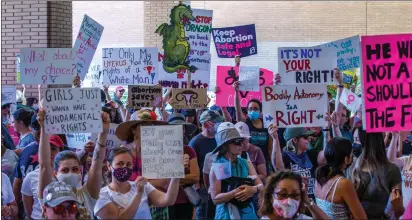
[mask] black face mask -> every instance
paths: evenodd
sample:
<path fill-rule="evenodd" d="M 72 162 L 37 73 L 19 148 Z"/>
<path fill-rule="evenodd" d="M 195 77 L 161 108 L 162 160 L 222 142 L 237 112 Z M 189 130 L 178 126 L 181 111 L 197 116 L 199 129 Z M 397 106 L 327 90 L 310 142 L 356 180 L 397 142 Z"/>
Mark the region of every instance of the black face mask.
<path fill-rule="evenodd" d="M 357 143 L 353 143 L 352 145 L 353 153 L 356 157 L 359 157 L 362 152 L 362 145 Z"/>

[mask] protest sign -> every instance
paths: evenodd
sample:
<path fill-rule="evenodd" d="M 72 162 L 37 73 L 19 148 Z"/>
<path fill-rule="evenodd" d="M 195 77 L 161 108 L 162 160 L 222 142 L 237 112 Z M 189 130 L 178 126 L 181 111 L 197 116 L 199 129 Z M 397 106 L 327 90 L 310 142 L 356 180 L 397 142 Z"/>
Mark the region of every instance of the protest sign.
<path fill-rule="evenodd" d="M 221 180 L 226 179 L 230 177 L 231 177 L 231 163 L 229 162 L 224 162 L 222 163 L 212 163 L 212 168 L 216 176 L 217 180 Z"/>
<path fill-rule="evenodd" d="M 273 123 L 279 128 L 300 127 L 324 127 L 328 124 L 325 120 L 325 115 L 328 111 L 328 98 L 326 89 L 326 85 L 319 85 L 315 86 L 311 85 L 292 85 L 288 86 L 265 86 L 262 91 L 263 117 L 265 127 L 267 127 Z"/>
<path fill-rule="evenodd" d="M 188 88 L 187 72 L 191 72 L 191 88 L 207 88 L 210 81 L 210 63 L 211 59 L 210 50 L 210 36 L 212 29 L 212 19 L 213 11 L 209 10 L 194 9 L 182 4 L 180 4 L 171 10 L 170 18 L 175 22 L 171 24 L 164 23 L 160 25 L 156 31 L 161 36 L 163 36 L 163 45 L 164 51 L 160 52 L 158 57 L 159 65 L 159 82 L 163 87 L 182 88 Z M 184 33 L 181 32 L 181 25 L 184 24 Z"/>
<path fill-rule="evenodd" d="M 160 86 L 137 86 L 129 85 L 128 88 L 128 107 L 162 107 L 163 103 L 162 102 L 162 87 Z"/>
<path fill-rule="evenodd" d="M 99 43 L 104 27 L 85 14 L 78 34 L 75 43 L 73 47 L 76 51 L 77 61 L 77 71 L 82 81 L 85 77 L 85 76 L 89 69 L 89 66 L 92 60 Z"/>
<path fill-rule="evenodd" d="M 119 147 L 122 145 L 126 144 L 126 142 L 119 140 L 115 134 L 115 132 L 118 126 L 118 124 L 111 123 L 110 126 L 109 131 L 107 136 L 106 145 L 109 150 L 115 147 Z M 97 143 L 98 135 L 98 133 L 92 133 L 91 136 L 90 140 L 96 143 Z"/>
<path fill-rule="evenodd" d="M 70 148 L 80 149 L 84 149 L 85 146 L 87 142 L 89 142 L 91 139 L 91 134 L 89 133 L 75 133 L 73 134 L 66 134 L 66 136 L 67 146 Z"/>
<path fill-rule="evenodd" d="M 362 103 L 362 99 L 359 97 L 354 93 L 348 89 L 346 88 L 344 88 L 341 94 L 340 99 L 339 101 L 348 109 L 352 112 L 356 112 L 358 110 Z"/>
<path fill-rule="evenodd" d="M 74 79 L 77 74 L 76 63 L 76 51 L 72 48 L 23 48 L 20 52 L 20 64 L 21 68 L 20 79 L 20 84 L 72 84 Z"/>
<path fill-rule="evenodd" d="M 168 125 L 164 126 L 141 126 L 141 142 L 142 176 L 149 179 L 184 178 L 184 167 L 182 161 L 184 152 L 183 133 L 183 129 L 182 125 Z"/>
<path fill-rule="evenodd" d="M 151 85 L 156 85 L 158 82 L 158 74 L 156 74 L 158 70 L 158 48 L 103 48 L 103 85 L 138 85 L 142 84 Z"/>
<path fill-rule="evenodd" d="M 289 48 L 278 48 L 278 71 L 281 77 L 281 85 L 315 84 L 335 84 L 334 73 L 334 68 L 336 68 L 337 58 L 336 54 L 331 48 L 319 47 L 293 47 Z"/>
<path fill-rule="evenodd" d="M 223 107 L 234 107 L 234 90 L 232 86 L 235 81 L 238 80 L 238 75 L 239 67 L 223 66 L 217 66 L 216 79 L 216 84 L 220 91 L 216 95 L 216 105 Z M 260 68 L 259 81 L 260 91 L 263 85 L 273 85 L 274 73 L 264 68 Z M 261 92 L 260 92 L 239 91 L 240 102 L 242 107 L 246 107 L 248 101 L 252 99 L 256 99 L 261 100 Z"/>
<path fill-rule="evenodd" d="M 16 88 L 15 86 L 3 85 L 1 87 L 1 104 L 16 103 Z"/>
<path fill-rule="evenodd" d="M 43 96 L 44 98 L 43 106 L 46 111 L 45 122 L 45 130 L 47 134 L 57 134 L 80 133 L 87 133 L 100 132 L 102 131 L 101 108 L 101 93 L 99 88 L 49 88 L 44 90 Z"/>
<path fill-rule="evenodd" d="M 172 89 L 172 101 L 171 106 L 175 109 L 200 109 L 207 108 L 208 101 L 207 90 L 208 89 L 202 88 L 200 89 Z"/>
<path fill-rule="evenodd" d="M 218 57 L 221 58 L 232 58 L 238 55 L 241 57 L 245 57 L 257 54 L 257 44 L 255 28 L 254 23 L 249 25 L 245 25 L 232 27 L 220 28 L 213 28 L 212 33 Z"/>
<path fill-rule="evenodd" d="M 19 83 L 20 83 L 20 55 L 18 55 L 20 54 L 16 55 L 16 71 L 17 69 L 16 78 L 16 82 Z"/>
<path fill-rule="evenodd" d="M 245 66 L 240 66 L 239 71 L 239 83 L 240 81 L 239 87 L 239 91 L 252 91 L 259 92 L 259 86 L 260 70 L 258 66 L 247 67 Z"/>
<path fill-rule="evenodd" d="M 327 48 L 331 48 L 336 54 L 337 58 L 337 68 L 343 72 L 347 75 L 354 77 L 356 73 L 355 69 L 360 68 L 360 36 L 355 36 L 347 38 L 331 42 L 321 45 L 322 46 Z"/>
<path fill-rule="evenodd" d="M 412 126 L 412 63 L 412 34 L 397 34 L 393 35 L 362 36 L 362 81 L 364 102 L 363 106 L 364 118 L 367 132 L 374 132 L 409 131 Z"/>
<path fill-rule="evenodd" d="M 82 87 L 85 88 L 96 88 L 94 87 L 101 88 L 102 86 L 102 81 L 103 77 L 102 76 L 102 72 L 101 65 L 99 64 L 91 63 L 84 79 L 82 82 Z"/>

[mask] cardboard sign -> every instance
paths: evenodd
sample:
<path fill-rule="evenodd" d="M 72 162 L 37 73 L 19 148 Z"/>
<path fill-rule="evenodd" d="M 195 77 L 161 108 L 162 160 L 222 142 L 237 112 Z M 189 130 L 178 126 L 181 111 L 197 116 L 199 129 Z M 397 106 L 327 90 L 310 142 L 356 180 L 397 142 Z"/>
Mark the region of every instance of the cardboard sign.
<path fill-rule="evenodd" d="M 204 88 L 202 89 L 172 89 L 172 101 L 171 106 L 172 104 L 173 109 L 200 109 L 207 108 L 208 100 L 207 91 L 208 90 Z"/>
<path fill-rule="evenodd" d="M 265 86 L 262 91 L 263 116 L 264 124 L 266 128 L 273 123 L 280 128 L 299 127 L 324 127 L 328 124 L 325 120 L 325 115 L 328 111 L 328 98 L 326 89 L 326 85 L 319 85 L 315 86 L 311 85 L 293 85 L 289 86 Z"/>
<path fill-rule="evenodd" d="M 76 54 L 75 49 L 71 48 L 22 48 L 20 52 L 20 58 L 21 56 L 20 65 L 21 65 L 20 82 L 22 84 L 72 84 L 74 79 L 77 74 L 76 63 Z"/>
<path fill-rule="evenodd" d="M 91 139 L 91 134 L 89 133 L 76 133 L 74 134 L 67 134 L 66 137 L 67 144 L 69 148 L 81 149 L 85 149 L 84 148 L 87 142 L 89 142 Z"/>
<path fill-rule="evenodd" d="M 104 27 L 85 14 L 77 37 L 75 43 L 73 47 L 76 51 L 77 61 L 77 71 L 82 81 L 89 69 L 89 66 L 92 60 L 99 43 Z"/>
<path fill-rule="evenodd" d="M 364 118 L 367 132 L 374 132 L 409 131 L 412 127 L 412 50 L 412 34 L 398 34 L 395 35 L 362 36 L 362 80 L 364 104 Z"/>
<path fill-rule="evenodd" d="M 331 48 L 319 47 L 294 47 L 290 48 L 278 48 L 278 71 L 281 77 L 281 85 L 315 84 L 336 84 L 334 77 L 334 68 L 336 68 L 337 58 L 336 54 Z"/>
<path fill-rule="evenodd" d="M 239 67 L 223 66 L 217 66 L 216 84 L 220 91 L 216 95 L 216 105 L 223 107 L 234 107 L 234 90 L 232 86 L 235 81 L 238 80 L 238 75 Z M 259 78 L 259 82 L 260 90 L 261 91 L 263 85 L 273 85 L 274 73 L 264 68 L 260 68 Z M 256 99 L 261 100 L 261 92 L 257 92 L 239 91 L 240 98 L 240 102 L 242 107 L 246 107 L 248 101 L 252 99 Z"/>
<path fill-rule="evenodd" d="M 91 63 L 84 79 L 82 82 L 82 87 L 85 88 L 101 88 L 103 84 L 102 79 L 103 79 L 102 75 L 102 71 L 101 66 L 100 64 Z"/>
<path fill-rule="evenodd" d="M 106 145 L 109 150 L 115 147 L 119 147 L 126 144 L 126 142 L 119 140 L 115 134 L 115 132 L 118 126 L 118 124 L 111 123 L 110 126 L 109 132 L 107 136 Z M 90 140 L 95 141 L 93 142 L 97 143 L 98 133 L 92 133 L 91 136 Z"/>
<path fill-rule="evenodd" d="M 239 83 L 240 81 L 239 87 L 239 91 L 252 91 L 259 92 L 259 86 L 260 70 L 258 66 L 252 67 L 240 66 L 239 71 Z"/>
<path fill-rule="evenodd" d="M 165 126 L 141 126 L 141 136 L 142 176 L 151 179 L 183 178 L 185 175 L 183 163 L 182 163 L 184 151 L 183 134 L 183 129 L 182 125 L 167 125 Z"/>
<path fill-rule="evenodd" d="M 158 48 L 103 48 L 103 74 L 104 78 L 103 83 L 106 85 L 138 85 L 142 84 L 151 85 L 156 85 L 158 82 L 158 59 L 157 61 L 158 52 Z"/>
<path fill-rule="evenodd" d="M 135 86 L 129 85 L 128 88 L 128 107 L 162 107 L 162 87 L 160 86 Z"/>
<path fill-rule="evenodd" d="M 45 129 L 47 134 L 58 134 L 81 133 L 91 133 L 95 132 L 98 133 L 102 131 L 101 108 L 101 93 L 99 88 L 50 88 L 49 89 L 45 89 L 43 94 L 44 100 L 43 105 L 46 111 L 45 122 Z"/>
<path fill-rule="evenodd" d="M 249 25 L 245 25 L 232 27 L 220 28 L 213 28 L 212 33 L 215 44 L 217 54 L 219 58 L 232 58 L 238 55 L 245 57 L 257 54 L 257 44 L 255 27 L 254 23 Z"/>
<path fill-rule="evenodd" d="M 355 36 L 347 38 L 331 42 L 321 45 L 322 46 L 327 48 L 331 48 L 336 53 L 337 59 L 337 68 L 339 69 L 347 75 L 354 77 L 356 73 L 356 69 L 360 68 L 360 36 Z"/>
<path fill-rule="evenodd" d="M 339 101 L 348 109 L 352 112 L 356 112 L 358 110 L 362 103 L 362 99 L 359 97 L 354 93 L 348 89 L 346 88 L 344 88 L 340 97 L 340 99 Z"/>
<path fill-rule="evenodd" d="M 231 171 L 231 164 L 230 162 L 226 162 L 224 163 L 212 163 L 212 168 L 216 176 L 217 180 L 221 180 L 226 179 L 232 176 Z"/>
<path fill-rule="evenodd" d="M 3 85 L 1 87 L 1 104 L 16 103 L 16 88 L 15 86 Z"/>

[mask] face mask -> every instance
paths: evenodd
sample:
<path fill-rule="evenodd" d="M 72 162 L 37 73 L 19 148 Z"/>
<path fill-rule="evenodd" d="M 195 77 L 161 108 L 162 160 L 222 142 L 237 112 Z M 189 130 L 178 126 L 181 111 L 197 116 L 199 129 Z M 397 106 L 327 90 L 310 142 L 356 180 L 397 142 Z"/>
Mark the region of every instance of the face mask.
<path fill-rule="evenodd" d="M 248 111 L 248 116 L 253 122 L 253 120 L 257 120 L 260 116 L 260 113 L 256 111 Z"/>
<path fill-rule="evenodd" d="M 281 200 L 274 199 L 273 203 L 273 207 L 276 212 L 278 216 L 285 218 L 291 218 L 297 213 L 299 206 L 299 201 L 288 198 L 287 199 Z"/>
<path fill-rule="evenodd" d="M 81 182 L 82 178 L 80 174 L 71 173 L 63 174 L 58 173 L 57 175 L 57 179 L 61 182 L 63 182 L 67 184 L 73 188 L 77 188 L 77 187 L 81 186 Z"/>
<path fill-rule="evenodd" d="M 132 169 L 130 168 L 125 167 L 121 168 L 117 168 L 113 169 L 113 176 L 120 182 L 124 182 L 128 180 L 132 174 Z"/>

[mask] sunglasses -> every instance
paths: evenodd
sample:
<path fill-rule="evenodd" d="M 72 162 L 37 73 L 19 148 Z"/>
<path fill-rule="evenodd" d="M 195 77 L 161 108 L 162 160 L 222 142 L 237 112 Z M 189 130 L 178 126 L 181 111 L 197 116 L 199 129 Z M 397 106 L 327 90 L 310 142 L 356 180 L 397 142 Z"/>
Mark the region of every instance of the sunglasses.
<path fill-rule="evenodd" d="M 243 142 L 243 140 L 239 139 L 231 141 L 230 140 L 229 144 L 233 144 L 237 146 L 241 146 Z"/>
<path fill-rule="evenodd" d="M 56 215 L 60 215 L 64 214 L 64 213 L 66 209 L 69 214 L 76 214 L 77 212 L 78 211 L 76 202 L 72 202 L 72 203 L 66 205 L 60 204 L 54 207 L 52 207 L 53 210 Z"/>

